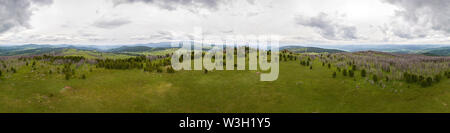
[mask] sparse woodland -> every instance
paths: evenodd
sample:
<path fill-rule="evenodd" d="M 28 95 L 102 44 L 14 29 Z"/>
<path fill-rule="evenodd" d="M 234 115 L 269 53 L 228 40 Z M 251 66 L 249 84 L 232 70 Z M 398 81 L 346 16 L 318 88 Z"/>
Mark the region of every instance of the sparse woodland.
<path fill-rule="evenodd" d="M 201 109 L 210 112 L 222 111 L 237 112 L 260 112 L 269 110 L 273 112 L 424 112 L 447 112 L 448 85 L 450 76 L 450 57 L 394 54 L 370 51 L 350 53 L 295 53 L 288 50 L 282 50 L 279 54 L 280 72 L 279 77 L 276 81 L 268 82 L 259 82 L 259 75 L 266 71 L 256 70 L 220 71 L 204 69 L 200 71 L 175 71 L 171 66 L 171 54 L 139 56 L 132 56 L 124 58 L 88 58 L 84 56 L 55 55 L 15 56 L 8 56 L 0 57 L 0 94 L 4 96 L 1 101 L 0 111 L 9 112 L 20 110 L 27 112 L 84 112 L 107 111 L 144 112 L 197 112 Z M 209 53 L 203 52 L 200 56 L 191 55 L 191 61 L 204 56 Z M 226 63 L 224 51 L 223 64 L 225 69 Z M 246 47 L 246 55 L 248 60 L 249 51 Z M 410 106 L 421 106 L 411 110 Z M 268 60 L 272 51 L 268 51 Z M 373 106 L 367 103 L 373 103 L 378 106 Z M 431 105 L 426 107 L 420 105 L 424 104 Z M 238 67 L 235 61 L 234 68 Z M 234 53 L 235 60 L 238 55 Z M 217 58 L 213 56 L 212 61 Z M 246 101 L 241 99 L 251 99 Z"/>

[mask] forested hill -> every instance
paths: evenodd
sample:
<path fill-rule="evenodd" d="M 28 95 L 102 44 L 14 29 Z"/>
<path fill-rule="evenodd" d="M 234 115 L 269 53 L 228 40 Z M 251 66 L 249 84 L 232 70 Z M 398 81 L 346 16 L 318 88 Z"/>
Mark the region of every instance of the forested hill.
<path fill-rule="evenodd" d="M 108 50 L 108 52 L 138 52 L 151 51 L 155 49 L 161 49 L 159 48 L 155 48 L 144 46 L 123 46 L 121 47 Z"/>
<path fill-rule="evenodd" d="M 334 53 L 347 52 L 345 51 L 334 49 L 328 49 L 315 47 L 311 47 L 295 46 L 284 46 L 279 48 L 281 49 L 279 50 L 288 50 L 295 53 L 303 53 L 307 52 L 310 53 L 308 52 L 319 53 L 325 53 L 323 52 L 330 53 Z"/>
<path fill-rule="evenodd" d="M 443 48 L 439 48 L 427 50 L 421 54 L 427 55 L 434 56 L 450 56 L 450 47 L 441 47 Z"/>

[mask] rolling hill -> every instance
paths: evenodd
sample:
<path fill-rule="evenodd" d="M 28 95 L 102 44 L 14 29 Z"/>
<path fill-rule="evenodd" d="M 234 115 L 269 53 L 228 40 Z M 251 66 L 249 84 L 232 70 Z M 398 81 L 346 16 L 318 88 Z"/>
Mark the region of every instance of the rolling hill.
<path fill-rule="evenodd" d="M 153 48 L 155 47 L 139 46 L 124 46 L 117 48 L 108 50 L 107 52 L 121 53 L 122 52 L 147 52 L 163 50 L 167 49 L 169 48 L 163 48 L 159 47 Z"/>
<path fill-rule="evenodd" d="M 334 53 L 347 52 L 345 51 L 334 49 L 328 49 L 315 47 L 311 47 L 295 46 L 284 46 L 279 48 L 281 49 L 279 50 L 288 50 L 295 53 L 306 53 L 310 52 L 317 53 Z"/>
<path fill-rule="evenodd" d="M 279 65 L 279 76 L 277 80 L 272 82 L 260 82 L 260 74 L 264 71 L 256 70 L 232 71 L 191 71 L 183 70 L 170 73 L 167 66 L 160 66 L 165 59 L 149 61 L 138 61 L 136 57 L 127 57 L 114 63 L 136 64 L 145 64 L 144 68 L 137 66 L 126 69 L 117 69 L 109 68 L 96 64 L 95 59 L 101 59 L 107 56 L 122 56 L 117 53 L 105 52 L 93 53 L 85 50 L 65 49 L 62 55 L 83 56 L 86 60 L 63 64 L 62 60 L 71 61 L 70 58 L 54 57 L 55 61 L 30 58 L 23 60 L 0 58 L 0 70 L 3 74 L 0 78 L 0 112 L 48 113 L 52 112 L 63 113 L 89 112 L 94 113 L 128 113 L 132 112 L 141 113 L 153 112 L 158 113 L 221 113 L 225 112 L 236 113 L 270 112 L 275 113 L 341 113 L 383 113 L 387 112 L 398 113 L 408 113 L 427 112 L 446 113 L 450 112 L 447 106 L 450 96 L 449 89 L 450 79 L 442 76 L 438 82 L 434 76 L 432 85 L 424 87 L 417 83 L 409 83 L 402 79 L 402 73 L 396 72 L 402 69 L 418 69 L 433 72 L 437 70 L 450 72 L 448 67 L 438 69 L 429 67 L 440 67 L 449 62 L 422 55 L 396 54 L 369 51 L 350 53 L 352 52 L 337 53 L 326 56 L 308 53 L 294 53 L 290 55 L 299 58 L 285 58 Z M 384 72 L 381 63 L 388 63 L 394 61 L 391 67 L 397 71 Z M 150 66 L 164 68 L 149 71 L 145 68 Z M 429 65 L 435 63 L 428 60 L 436 60 L 441 65 Z M 408 62 L 412 68 L 404 66 L 402 62 Z M 308 60 L 308 65 L 300 64 Z M 355 62 L 355 71 L 353 65 L 349 62 Z M 113 66 L 118 64 L 108 64 Z"/>
<path fill-rule="evenodd" d="M 442 47 L 440 48 L 428 49 L 421 52 L 421 53 L 425 55 L 436 56 L 450 56 L 450 47 Z"/>

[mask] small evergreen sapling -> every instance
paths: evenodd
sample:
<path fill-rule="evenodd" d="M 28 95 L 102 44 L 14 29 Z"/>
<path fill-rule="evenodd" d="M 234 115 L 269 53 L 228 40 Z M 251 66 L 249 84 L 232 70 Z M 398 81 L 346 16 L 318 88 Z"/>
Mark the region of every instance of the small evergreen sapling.
<path fill-rule="evenodd" d="M 349 70 L 349 75 L 350 77 L 354 77 L 354 71 L 353 70 Z"/>
<path fill-rule="evenodd" d="M 342 69 L 343 76 L 347 76 L 347 70 L 345 68 L 343 71 Z"/>
<path fill-rule="evenodd" d="M 366 77 L 366 71 L 367 70 L 363 69 L 361 71 L 361 77 Z"/>

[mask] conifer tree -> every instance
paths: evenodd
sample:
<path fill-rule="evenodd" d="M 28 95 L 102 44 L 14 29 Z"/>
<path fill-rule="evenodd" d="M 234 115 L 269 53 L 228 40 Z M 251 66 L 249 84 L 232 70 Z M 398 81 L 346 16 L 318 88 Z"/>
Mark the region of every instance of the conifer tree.
<path fill-rule="evenodd" d="M 376 82 L 378 81 L 378 79 L 377 75 L 373 75 L 372 78 L 373 81 Z"/>
<path fill-rule="evenodd" d="M 349 75 L 350 77 L 354 77 L 354 71 L 353 70 L 349 70 Z"/>
<path fill-rule="evenodd" d="M 347 76 L 347 70 L 345 69 L 342 71 L 343 75 L 343 76 Z"/>
<path fill-rule="evenodd" d="M 361 71 L 361 77 L 366 77 L 366 71 L 367 70 L 363 69 Z"/>

